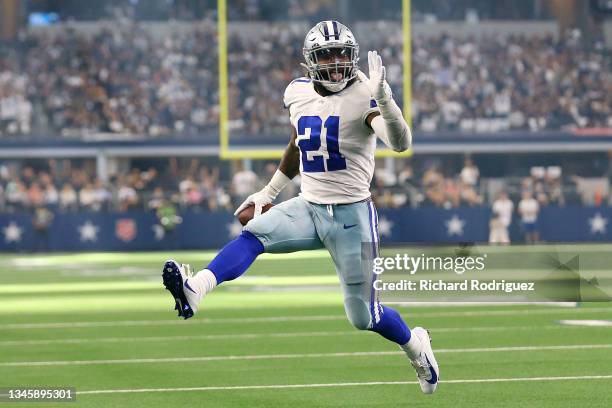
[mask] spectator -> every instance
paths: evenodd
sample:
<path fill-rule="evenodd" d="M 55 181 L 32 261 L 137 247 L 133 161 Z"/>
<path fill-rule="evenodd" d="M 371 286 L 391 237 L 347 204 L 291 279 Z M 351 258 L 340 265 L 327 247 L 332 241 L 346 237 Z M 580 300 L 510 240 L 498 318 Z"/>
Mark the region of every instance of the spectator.
<path fill-rule="evenodd" d="M 152 210 L 156 210 L 160 208 L 165 202 L 165 196 L 162 188 L 160 187 L 156 187 L 153 192 L 147 204 L 147 208 Z"/>
<path fill-rule="evenodd" d="M 474 186 L 462 183 L 460 183 L 461 201 L 469 206 L 477 206 L 482 204 L 483 200 L 481 196 L 477 192 Z"/>
<path fill-rule="evenodd" d="M 501 192 L 493 204 L 492 209 L 493 216 L 490 225 L 490 235 L 489 242 L 495 244 L 510 244 L 509 232 L 508 230 L 512 220 L 512 215 L 514 208 L 514 204 L 508 197 L 507 192 Z"/>
<path fill-rule="evenodd" d="M 426 202 L 431 204 L 435 206 L 441 206 L 445 203 L 444 181 L 444 177 L 438 170 L 435 166 L 430 166 L 424 173 L 422 179 L 422 186 L 424 187 L 425 191 Z"/>
<path fill-rule="evenodd" d="M 100 211 L 100 206 L 96 199 L 96 193 L 92 185 L 88 182 L 79 192 L 79 203 L 82 209 L 86 211 Z"/>
<path fill-rule="evenodd" d="M 525 241 L 528 243 L 537 243 L 539 240 L 539 234 L 537 225 L 540 206 L 538 202 L 530 191 L 523 191 L 522 198 L 518 206 L 518 210 L 521 217 L 522 227 L 525 234 Z"/>
<path fill-rule="evenodd" d="M 15 178 L 8 183 L 6 187 L 5 193 L 6 197 L 6 202 L 8 209 L 12 211 L 25 209 L 28 205 L 28 197 L 27 190 L 24 184 L 19 180 Z"/>
<path fill-rule="evenodd" d="M 78 205 L 77 198 L 77 194 L 71 184 L 65 183 L 62 189 L 59 194 L 59 206 L 60 210 L 65 211 L 76 211 Z"/>
<path fill-rule="evenodd" d="M 118 181 L 120 186 L 117 192 L 118 208 L 119 211 L 124 212 L 133 209 L 138 205 L 139 199 L 136 190 L 130 185 L 123 181 L 123 178 Z"/>
<path fill-rule="evenodd" d="M 466 158 L 465 161 L 464 166 L 460 174 L 460 179 L 463 184 L 467 186 L 476 187 L 478 183 L 479 177 L 479 171 L 478 169 L 470 158 Z"/>
<path fill-rule="evenodd" d="M 111 199 L 111 193 L 104 184 L 103 180 L 96 179 L 93 186 L 93 190 L 94 202 L 93 206 L 96 211 L 104 210 L 108 209 Z"/>
<path fill-rule="evenodd" d="M 54 214 L 47 208 L 43 206 L 37 206 L 34 211 L 34 215 L 32 221 L 33 226 L 36 233 L 36 238 L 35 236 L 36 243 L 35 250 L 39 251 L 43 251 L 48 250 L 50 246 L 49 237 L 49 229 L 52 223 L 54 218 Z"/>
<path fill-rule="evenodd" d="M 28 205 L 36 208 L 44 205 L 44 191 L 40 187 L 40 186 L 37 182 L 33 182 L 30 186 L 28 193 Z"/>
<path fill-rule="evenodd" d="M 232 186 L 234 194 L 237 202 L 242 202 L 246 197 L 258 190 L 258 180 L 257 176 L 253 171 L 242 168 L 238 163 L 236 166 L 236 170 L 232 179 Z"/>

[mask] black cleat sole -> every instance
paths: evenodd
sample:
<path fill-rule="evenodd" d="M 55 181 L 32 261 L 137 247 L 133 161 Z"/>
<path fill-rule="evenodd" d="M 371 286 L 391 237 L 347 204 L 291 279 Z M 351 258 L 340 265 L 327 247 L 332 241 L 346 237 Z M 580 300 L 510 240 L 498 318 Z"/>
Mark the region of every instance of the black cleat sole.
<path fill-rule="evenodd" d="M 167 261 L 164 266 L 162 274 L 164 287 L 173 295 L 175 302 L 175 310 L 178 310 L 178 316 L 187 319 L 192 317 L 194 313 L 185 296 L 183 289 L 183 283 L 181 274 L 177 264 L 172 261 Z"/>

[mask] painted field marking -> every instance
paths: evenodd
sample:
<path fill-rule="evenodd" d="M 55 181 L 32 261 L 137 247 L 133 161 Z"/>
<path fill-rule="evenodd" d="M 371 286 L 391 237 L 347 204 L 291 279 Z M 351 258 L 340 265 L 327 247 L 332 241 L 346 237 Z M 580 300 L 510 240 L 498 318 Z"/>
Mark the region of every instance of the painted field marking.
<path fill-rule="evenodd" d="M 230 324 L 234 323 L 265 322 L 269 323 L 299 321 L 330 321 L 347 319 L 345 315 L 312 315 L 310 316 L 286 316 L 264 317 L 224 318 L 198 318 L 187 321 L 179 320 L 133 320 L 111 321 L 83 322 L 26 323 L 18 323 L 0 324 L 0 330 L 80 328 L 113 327 L 144 326 L 157 326 L 189 324 L 193 325 L 204 324 Z M 508 315 L 515 316 L 584 312 L 589 313 L 612 312 L 612 307 L 602 307 L 600 308 L 587 308 L 563 309 L 553 308 L 549 309 L 523 310 L 466 311 L 454 312 L 429 312 L 421 313 L 417 310 L 412 310 L 413 318 L 453 317 L 504 316 Z"/>
<path fill-rule="evenodd" d="M 416 381 L 376 381 L 372 382 L 321 383 L 299 384 L 259 385 L 225 386 L 192 387 L 170 388 L 121 389 L 92 390 L 80 391 L 76 392 L 79 396 L 83 395 L 139 393 L 173 392 L 206 391 L 241 390 L 282 389 L 311 388 L 325 388 L 342 387 L 365 386 L 394 385 L 401 385 L 416 384 Z M 467 379 L 443 380 L 439 382 L 442 384 L 460 384 L 483 383 L 516 382 L 545 381 L 560 381 L 612 379 L 612 375 L 590 375 L 586 376 L 539 377 L 503 378 Z"/>
<path fill-rule="evenodd" d="M 343 357 L 404 355 L 402 351 L 382 351 L 380 352 L 353 352 L 319 353 L 278 354 L 258 355 L 234 355 L 212 356 L 176 357 L 168 358 L 142 358 L 97 360 L 66 360 L 44 361 L 28 361 L 0 362 L 0 367 L 24 367 L 47 366 L 102 365 L 157 363 L 179 362 L 190 363 L 196 362 L 219 361 L 263 360 L 314 358 Z M 438 349 L 434 351 L 437 353 L 474 353 L 528 351 L 591 349 L 603 349 L 612 348 L 612 344 L 590 344 L 588 345 L 565 345 L 543 346 L 518 346 L 483 348 L 472 348 Z"/>
<path fill-rule="evenodd" d="M 356 335 L 362 335 L 364 332 L 357 330 L 343 331 L 288 332 L 258 333 L 213 334 L 205 335 L 181 335 L 177 336 L 109 337 L 75 338 L 48 339 L 26 340 L 28 339 L 0 341 L 0 346 L 62 345 L 60 344 L 67 344 L 145 342 L 196 340 L 218 340 L 272 338 L 289 338 L 306 336 L 311 337 L 318 337 Z M 528 330 L 559 330 L 580 328 L 580 325 L 556 325 L 532 326 L 492 326 L 470 327 L 447 327 L 443 328 L 427 327 L 433 334 L 444 333 L 473 332 L 523 331 Z M 607 327 L 604 325 L 594 325 L 594 327 Z"/>
<path fill-rule="evenodd" d="M 561 325 L 571 326 L 594 327 L 612 327 L 612 320 L 560 320 L 557 322 Z"/>

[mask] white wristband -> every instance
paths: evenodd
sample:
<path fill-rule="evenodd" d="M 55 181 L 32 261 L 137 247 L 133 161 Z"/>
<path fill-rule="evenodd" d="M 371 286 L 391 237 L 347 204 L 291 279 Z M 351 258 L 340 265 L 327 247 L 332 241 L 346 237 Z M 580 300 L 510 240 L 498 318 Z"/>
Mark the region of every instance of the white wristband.
<path fill-rule="evenodd" d="M 278 195 L 285 187 L 285 186 L 292 180 L 279 170 L 277 170 L 266 187 L 268 190 L 272 198 L 276 198 Z"/>

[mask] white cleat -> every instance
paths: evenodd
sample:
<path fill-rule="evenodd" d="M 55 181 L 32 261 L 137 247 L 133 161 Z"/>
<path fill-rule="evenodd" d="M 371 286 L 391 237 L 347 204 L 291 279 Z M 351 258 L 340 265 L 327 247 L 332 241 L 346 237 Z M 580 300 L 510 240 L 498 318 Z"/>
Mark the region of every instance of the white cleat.
<path fill-rule="evenodd" d="M 431 347 L 431 339 L 428 331 L 421 327 L 416 327 L 412 329 L 411 333 L 419 338 L 422 348 L 420 354 L 417 358 L 410 360 L 412 365 L 416 369 L 417 376 L 422 392 L 426 394 L 432 394 L 436 389 L 439 378 L 439 368 Z"/>
<path fill-rule="evenodd" d="M 189 283 L 189 279 L 193 278 L 190 266 L 186 264 L 180 264 L 172 259 L 165 262 L 162 274 L 164 286 L 170 291 L 175 300 L 175 310 L 178 310 L 178 315 L 187 319 L 193 316 L 197 310 L 197 306 L 202 298 L 202 294 L 198 293 L 196 289 Z"/>

